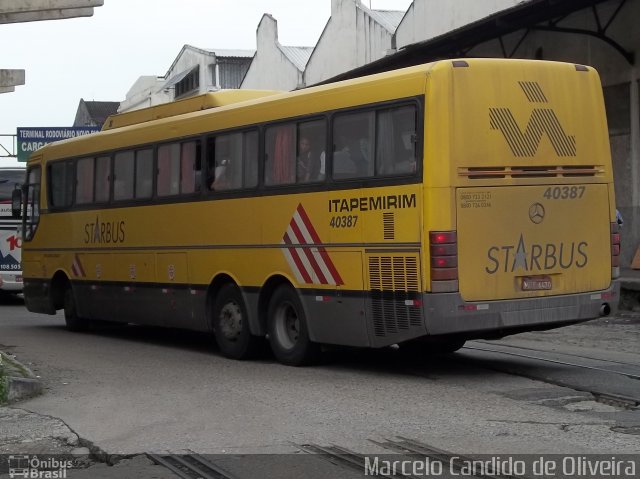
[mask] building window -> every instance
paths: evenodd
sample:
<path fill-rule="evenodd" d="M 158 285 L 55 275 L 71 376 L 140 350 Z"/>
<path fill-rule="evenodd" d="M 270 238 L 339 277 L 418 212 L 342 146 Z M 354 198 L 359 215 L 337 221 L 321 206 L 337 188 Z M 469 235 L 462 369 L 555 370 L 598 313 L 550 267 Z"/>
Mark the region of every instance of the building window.
<path fill-rule="evenodd" d="M 176 84 L 175 88 L 174 97 L 178 98 L 182 96 L 185 96 L 198 90 L 200 85 L 199 84 L 200 74 L 199 65 L 194 68 L 180 81 Z"/>

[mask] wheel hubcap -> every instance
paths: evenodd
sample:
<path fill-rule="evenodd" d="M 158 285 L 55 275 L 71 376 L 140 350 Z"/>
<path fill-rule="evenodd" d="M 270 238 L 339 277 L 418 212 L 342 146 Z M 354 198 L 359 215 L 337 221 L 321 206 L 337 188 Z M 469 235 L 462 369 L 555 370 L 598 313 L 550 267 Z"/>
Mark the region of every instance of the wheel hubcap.
<path fill-rule="evenodd" d="M 242 315 L 239 305 L 233 301 L 224 305 L 220 312 L 220 328 L 225 338 L 229 340 L 236 340 L 241 335 L 243 322 Z"/>
<path fill-rule="evenodd" d="M 300 333 L 300 321 L 296 309 L 289 303 L 285 303 L 279 307 L 275 318 L 276 334 L 278 338 L 278 342 L 286 349 L 292 349 L 297 344 Z"/>

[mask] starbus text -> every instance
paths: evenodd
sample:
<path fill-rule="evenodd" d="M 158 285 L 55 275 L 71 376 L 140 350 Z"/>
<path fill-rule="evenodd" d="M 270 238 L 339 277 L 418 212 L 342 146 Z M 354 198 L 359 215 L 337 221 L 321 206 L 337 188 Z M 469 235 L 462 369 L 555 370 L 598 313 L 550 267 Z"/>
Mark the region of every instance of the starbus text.
<path fill-rule="evenodd" d="M 584 241 L 567 243 L 563 242 L 558 243 L 534 244 L 526 245 L 522 234 L 517 245 L 491 246 L 486 253 L 489 264 L 485 267 L 485 271 L 490 274 L 494 274 L 500 271 L 505 272 L 514 272 L 519 269 L 526 272 L 550 270 L 559 267 L 565 270 L 573 267 L 582 268 L 586 266 L 588 262 L 587 250 L 588 243 Z"/>

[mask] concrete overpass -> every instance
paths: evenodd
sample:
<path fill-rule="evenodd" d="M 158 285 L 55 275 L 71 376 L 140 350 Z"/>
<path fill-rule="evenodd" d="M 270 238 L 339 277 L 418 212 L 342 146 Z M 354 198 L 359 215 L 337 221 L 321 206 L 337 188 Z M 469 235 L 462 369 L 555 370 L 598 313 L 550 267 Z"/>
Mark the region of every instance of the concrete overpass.
<path fill-rule="evenodd" d="M 0 24 L 17 23 L 84 17 L 93 16 L 94 7 L 103 6 L 104 0 L 22 0 L 18 2 L 14 0 L 0 0 Z M 17 69 L 0 69 L 0 93 L 14 92 L 16 86 L 25 84 L 25 70 Z"/>

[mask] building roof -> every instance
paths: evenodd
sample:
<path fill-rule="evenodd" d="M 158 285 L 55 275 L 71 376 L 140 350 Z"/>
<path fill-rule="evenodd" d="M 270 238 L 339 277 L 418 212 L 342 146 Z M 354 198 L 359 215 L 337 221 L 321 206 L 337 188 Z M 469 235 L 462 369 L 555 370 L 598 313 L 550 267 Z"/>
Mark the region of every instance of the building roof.
<path fill-rule="evenodd" d="M 313 51 L 314 47 L 295 47 L 278 45 L 280 49 L 285 55 L 300 71 L 304 71 L 307 63 Z"/>
<path fill-rule="evenodd" d="M 255 55 L 255 50 L 226 49 L 218 49 L 212 48 L 214 49 L 205 49 L 207 51 L 214 54 L 219 57 L 247 58 L 251 58 Z"/>
<path fill-rule="evenodd" d="M 369 14 L 373 18 L 381 25 L 387 30 L 391 33 L 395 33 L 396 30 L 405 14 L 405 11 L 381 10 L 371 10 L 365 7 L 364 8 Z"/>
<path fill-rule="evenodd" d="M 206 49 L 195 47 L 191 45 L 185 44 L 175 58 L 164 77 L 165 79 L 169 79 L 174 68 L 183 53 L 188 49 L 205 55 L 214 56 L 222 58 L 252 58 L 255 54 L 255 50 L 225 49 L 208 48 Z"/>
<path fill-rule="evenodd" d="M 120 104 L 119 102 L 109 101 L 85 101 L 81 99 L 84 104 L 89 116 L 94 122 L 97 125 L 102 125 L 108 116 L 116 113 Z"/>
<path fill-rule="evenodd" d="M 372 10 L 360 3 L 356 3 L 358 9 L 359 8 L 369 15 L 373 19 L 390 33 L 394 34 L 398 26 L 405 15 L 405 11 L 383 10 Z"/>

